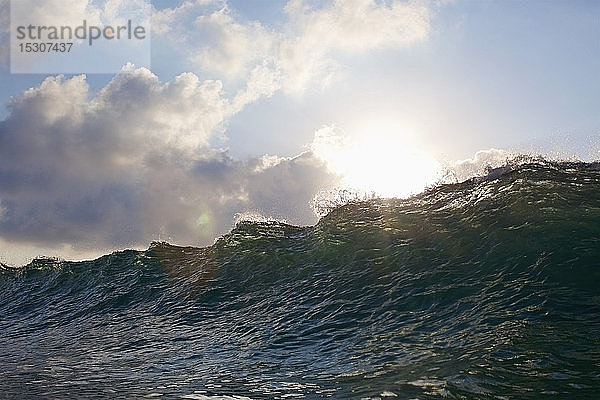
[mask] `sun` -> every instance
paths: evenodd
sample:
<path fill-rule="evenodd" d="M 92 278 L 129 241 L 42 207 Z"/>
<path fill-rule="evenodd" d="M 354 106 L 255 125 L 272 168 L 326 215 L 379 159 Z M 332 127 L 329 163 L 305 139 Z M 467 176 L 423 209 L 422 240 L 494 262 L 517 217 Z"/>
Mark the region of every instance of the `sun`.
<path fill-rule="evenodd" d="M 374 126 L 358 135 L 345 135 L 333 127 L 326 127 L 317 131 L 312 147 L 313 153 L 326 162 L 330 171 L 340 175 L 342 187 L 366 193 L 372 193 L 379 197 L 390 198 L 403 198 L 422 192 L 426 187 L 439 181 L 443 169 L 437 160 L 414 144 L 404 135 L 397 131 Z"/>

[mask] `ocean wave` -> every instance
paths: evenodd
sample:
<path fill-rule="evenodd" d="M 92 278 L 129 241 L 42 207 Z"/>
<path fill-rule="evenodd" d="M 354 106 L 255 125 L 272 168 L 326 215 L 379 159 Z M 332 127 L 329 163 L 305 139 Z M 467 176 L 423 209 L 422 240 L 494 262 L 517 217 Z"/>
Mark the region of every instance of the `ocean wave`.
<path fill-rule="evenodd" d="M 351 199 L 327 212 L 315 226 L 299 227 L 272 220 L 242 221 L 213 245 L 203 248 L 175 246 L 164 242 L 153 242 L 146 251 L 119 251 L 92 261 L 72 262 L 56 259 L 37 259 L 24 268 L 0 267 L 0 348 L 3 354 L 0 373 L 4 396 L 13 397 L 141 397 L 149 395 L 194 396 L 198 398 L 379 398 L 393 394 L 401 398 L 536 398 L 553 395 L 565 398 L 592 398 L 600 389 L 600 182 L 600 164 L 535 159 L 510 163 L 459 183 L 443 183 L 407 199 Z"/>

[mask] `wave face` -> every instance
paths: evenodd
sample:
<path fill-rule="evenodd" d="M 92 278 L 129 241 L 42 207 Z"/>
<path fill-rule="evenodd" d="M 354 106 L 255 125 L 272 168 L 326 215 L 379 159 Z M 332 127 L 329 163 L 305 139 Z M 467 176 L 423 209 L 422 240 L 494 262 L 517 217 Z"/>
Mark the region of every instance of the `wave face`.
<path fill-rule="evenodd" d="M 209 248 L 180 247 L 154 242 L 147 251 L 123 251 L 82 263 L 40 259 L 23 268 L 0 268 L 0 386 L 6 398 L 98 398 L 159 396 L 202 399 L 365 398 L 561 398 L 594 398 L 600 389 L 600 168 L 599 164 L 537 162 L 455 185 L 444 185 L 407 200 L 371 200 L 338 207 L 313 227 L 302 228 L 278 223 L 242 223 Z"/>

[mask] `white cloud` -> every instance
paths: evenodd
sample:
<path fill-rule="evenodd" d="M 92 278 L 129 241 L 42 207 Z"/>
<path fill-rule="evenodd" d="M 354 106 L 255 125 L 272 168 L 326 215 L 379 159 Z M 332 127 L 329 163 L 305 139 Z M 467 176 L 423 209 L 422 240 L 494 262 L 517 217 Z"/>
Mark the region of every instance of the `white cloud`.
<path fill-rule="evenodd" d="M 204 32 L 210 38 L 210 42 L 200 45 L 201 50 L 192 56 L 192 59 L 201 69 L 220 74 L 223 78 L 234 79 L 247 76 L 256 64 L 270 59 L 274 54 L 277 36 L 256 21 L 245 24 L 237 23 L 232 16 L 229 8 L 225 7 L 208 15 L 199 15 L 195 22 L 197 29 Z"/>
<path fill-rule="evenodd" d="M 300 32 L 300 37 L 310 38 L 310 42 L 318 47 L 336 47 L 361 50 L 370 48 L 387 47 L 395 48 L 411 44 L 423 40 L 428 36 L 430 11 L 426 3 L 393 1 L 389 2 L 378 2 L 371 0 L 335 0 L 327 7 L 312 10 L 305 0 L 293 0 L 285 8 L 292 22 Z"/>
<path fill-rule="evenodd" d="M 429 34 L 430 10 L 424 3 L 394 1 L 389 4 L 372 0 L 335 0 L 323 8 L 313 9 L 305 0 L 291 0 L 285 8 L 289 18 L 289 29 L 293 33 L 282 42 L 279 56 L 280 67 L 290 79 L 288 86 L 293 89 L 300 89 L 316 77 L 322 77 L 331 71 L 333 60 L 329 58 L 335 51 L 361 52 L 372 49 L 391 48 L 400 48 L 425 40 Z"/>
<path fill-rule="evenodd" d="M 128 19 L 139 19 L 138 22 L 147 24 L 147 12 L 150 5 L 150 0 L 106 0 L 102 1 L 82 0 L 18 0 L 18 6 L 12 10 L 13 16 L 20 20 L 24 18 L 31 24 L 42 26 L 59 26 L 63 25 L 78 26 L 85 20 L 88 25 L 99 25 L 106 23 L 115 25 L 124 23 Z M 1 0 L 0 9 L 8 11 L 10 0 Z"/>
<path fill-rule="evenodd" d="M 178 39 L 178 41 L 184 41 L 190 38 L 189 33 L 189 27 L 192 26 L 196 18 L 200 15 L 220 9 L 226 6 L 226 2 L 223 0 L 186 0 L 176 7 L 170 8 L 154 9 L 152 20 L 152 28 L 155 33 L 160 34 L 168 34 L 170 38 Z"/>
<path fill-rule="evenodd" d="M 187 0 L 172 8 L 154 9 L 151 28 L 158 38 L 166 39 L 165 43 L 178 51 L 197 72 L 211 73 L 215 78 L 236 82 L 241 86 L 240 98 L 256 99 L 267 96 L 282 88 L 288 91 L 302 90 L 311 83 L 318 82 L 326 85 L 338 69 L 335 54 L 339 52 L 362 52 L 373 49 L 400 48 L 425 40 L 429 34 L 430 7 L 428 1 L 417 2 L 362 0 L 335 0 L 319 3 L 319 8 L 303 0 L 290 0 L 284 8 L 288 20 L 276 29 L 269 28 L 259 21 L 241 21 L 225 0 Z M 73 0 L 19 0 L 31 4 L 18 9 L 28 10 L 27 19 L 31 23 L 45 25 L 72 23 L 79 24 L 84 18 L 91 24 L 112 23 L 143 9 L 149 0 L 107 0 L 100 2 Z M 0 22 L 8 29 L 8 0 L 0 0 Z M 8 60 L 8 36 L 5 32 L 0 39 L 0 56 L 4 62 Z"/>
<path fill-rule="evenodd" d="M 281 88 L 281 77 L 278 71 L 267 65 L 259 65 L 253 69 L 247 79 L 245 86 L 237 93 L 232 102 L 233 110 L 240 111 L 247 105 L 252 103 L 264 97 L 270 97 Z"/>
<path fill-rule="evenodd" d="M 269 95 L 282 88 L 288 91 L 302 91 L 309 83 L 329 81 L 337 69 L 335 55 L 339 52 L 363 52 L 374 49 L 402 48 L 427 39 L 430 28 L 430 9 L 427 2 L 404 2 L 400 1 L 380 2 L 373 0 L 337 0 L 320 3 L 316 9 L 303 0 L 291 0 L 285 7 L 287 21 L 277 31 L 267 27 L 259 21 L 243 22 L 236 20 L 234 13 L 225 2 L 213 2 L 208 6 L 189 1 L 176 8 L 157 11 L 153 20 L 155 33 L 170 39 L 181 47 L 198 70 L 214 73 L 221 79 L 248 83 L 239 96 L 254 99 Z M 267 91 L 263 83 L 269 82 Z M 257 79 L 261 84 L 253 84 Z"/>
<path fill-rule="evenodd" d="M 102 10 L 94 4 L 89 1 L 73 0 L 46 0 L 41 2 L 37 0 L 19 0 L 19 6 L 12 10 L 12 16 L 22 20 L 26 19 L 30 24 L 42 26 L 59 26 L 68 24 L 74 26 L 80 25 L 84 19 L 90 24 L 99 25 L 101 21 Z"/>
<path fill-rule="evenodd" d="M 209 80 L 201 82 L 194 73 L 183 73 L 170 82 L 164 84 L 159 82 L 158 77 L 145 68 L 135 69 L 129 64 L 99 94 L 89 105 L 91 110 L 99 110 L 109 118 L 117 123 L 114 129 L 127 131 L 128 141 L 134 141 L 137 147 L 147 144 L 152 147 L 161 146 L 163 150 L 172 148 L 181 151 L 193 151 L 199 146 L 207 145 L 209 138 L 215 133 L 230 114 L 229 102 L 223 95 L 221 82 Z M 132 125 L 123 127 L 123 122 L 128 122 Z M 141 138 L 146 142 L 140 143 Z"/>

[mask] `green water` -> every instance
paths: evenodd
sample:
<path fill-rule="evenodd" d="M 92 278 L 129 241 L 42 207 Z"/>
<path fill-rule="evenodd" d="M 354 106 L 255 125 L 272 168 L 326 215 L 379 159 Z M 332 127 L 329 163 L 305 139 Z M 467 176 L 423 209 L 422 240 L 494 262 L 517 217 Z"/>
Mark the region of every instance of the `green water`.
<path fill-rule="evenodd" d="M 313 227 L 296 227 L 278 223 L 243 223 L 209 248 L 178 247 L 156 242 L 145 252 L 123 251 L 84 263 L 42 259 L 20 269 L 0 268 L 0 398 L 138 398 L 147 397 L 213 399 L 355 398 L 550 399 L 596 398 L 600 392 L 600 167 L 596 164 L 542 162 L 520 166 L 499 175 L 436 188 L 407 200 L 377 200 L 348 204 L 334 210 Z"/>

